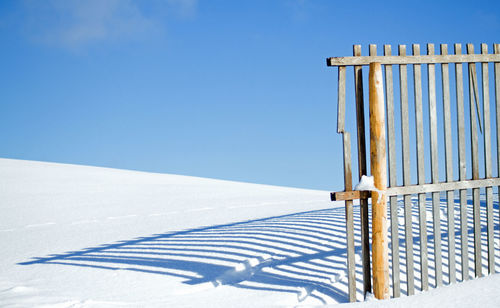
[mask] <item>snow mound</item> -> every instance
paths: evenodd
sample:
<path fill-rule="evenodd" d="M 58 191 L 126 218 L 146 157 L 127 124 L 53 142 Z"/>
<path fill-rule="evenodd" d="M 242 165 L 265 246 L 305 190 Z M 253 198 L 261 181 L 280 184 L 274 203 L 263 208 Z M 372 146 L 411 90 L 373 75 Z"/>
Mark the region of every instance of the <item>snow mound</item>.
<path fill-rule="evenodd" d="M 243 183 L 174 175 L 6 159 L 0 159 L 0 235 L 2 246 L 0 253 L 0 304 L 7 307 L 109 307 L 122 306 L 145 307 L 261 307 L 306 305 L 315 306 L 348 302 L 347 287 L 345 232 L 345 216 L 343 203 L 330 203 L 328 192 Z M 381 302 L 377 300 L 353 305 L 408 307 L 465 307 L 460 301 L 474 307 L 494 307 L 499 301 L 500 275 L 441 288 L 415 296 Z M 361 273 L 359 244 L 356 248 L 357 272 Z M 429 273 L 433 272 L 433 254 L 429 250 Z M 446 216 L 441 214 L 442 231 L 446 230 Z M 355 221 L 359 221 L 359 207 L 354 206 Z M 495 225 L 498 226 L 498 204 L 495 204 Z M 412 207 L 413 217 L 418 217 L 418 207 Z M 361 286 L 358 282 L 358 300 L 362 300 Z M 405 290 L 406 277 L 402 274 L 402 290 Z M 448 248 L 443 240 L 443 250 Z M 356 244 L 360 240 L 356 233 Z"/>

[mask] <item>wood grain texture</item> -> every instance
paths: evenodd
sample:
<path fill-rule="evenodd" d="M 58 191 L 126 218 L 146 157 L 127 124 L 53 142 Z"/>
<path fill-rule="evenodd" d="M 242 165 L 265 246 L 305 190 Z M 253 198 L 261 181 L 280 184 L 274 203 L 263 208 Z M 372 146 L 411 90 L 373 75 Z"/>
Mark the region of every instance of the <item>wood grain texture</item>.
<path fill-rule="evenodd" d="M 383 90 L 382 69 L 380 63 L 371 63 L 369 74 L 369 89 L 370 93 L 369 98 L 370 122 L 370 156 L 371 172 L 374 178 L 374 184 L 376 188 L 385 193 L 387 183 L 387 173 L 385 125 L 384 98 Z M 389 292 L 389 274 L 388 251 L 387 216 L 387 206 L 386 197 L 384 193 L 372 192 L 372 246 L 374 294 L 377 299 L 387 299 L 390 297 Z"/>
<path fill-rule="evenodd" d="M 416 141 L 417 163 L 417 172 L 418 184 L 425 184 L 425 178 L 424 137 L 423 116 L 421 71 L 421 64 L 413 64 L 414 88 L 415 119 Z M 420 249 L 421 281 L 421 290 L 428 290 L 428 250 L 427 239 L 426 198 L 425 194 L 418 194 L 419 214 Z M 420 45 L 414 43 L 412 46 L 413 55 L 420 55 Z"/>
<path fill-rule="evenodd" d="M 435 64 L 428 64 L 427 74 L 428 88 L 429 120 L 431 163 L 431 177 L 432 183 L 439 183 L 439 168 L 438 163 L 439 159 L 438 154 L 438 142 L 436 96 L 435 68 Z M 432 195 L 432 216 L 433 222 L 434 244 L 435 274 L 435 287 L 443 285 L 442 262 L 441 239 L 440 208 L 440 199 L 439 192 L 434 192 Z M 434 55 L 434 44 L 427 44 L 427 51 L 428 55 Z"/>
<path fill-rule="evenodd" d="M 389 182 L 389 186 L 397 186 L 397 164 L 396 157 L 394 111 L 394 99 L 392 65 L 385 65 L 385 83 L 386 103 L 387 125 L 388 149 Z M 397 196 L 389 197 L 390 211 L 391 237 L 392 284 L 393 288 L 393 297 L 400 297 L 400 273 L 399 250 L 399 229 L 397 215 Z M 384 45 L 384 56 L 391 56 L 391 45 Z"/>
<path fill-rule="evenodd" d="M 453 55 L 414 55 L 412 56 L 390 56 L 386 57 L 382 56 L 371 56 L 349 57 L 335 57 L 327 58 L 327 66 L 334 66 L 363 65 L 368 65 L 373 62 L 378 62 L 382 64 L 400 65 L 401 64 L 425 64 L 432 63 L 436 64 L 443 63 L 469 63 L 492 62 L 500 62 L 500 55 L 492 54 L 485 56 L 471 54 L 467 55 L 461 55 L 457 54 Z"/>
<path fill-rule="evenodd" d="M 475 75 L 476 69 L 476 63 L 468 63 L 469 97 L 469 111 L 471 146 L 472 175 L 472 179 L 479 179 L 479 168 L 478 145 L 478 137 L 477 120 L 481 118 L 477 107 L 478 103 L 477 91 L 474 89 L 477 84 Z M 482 277 L 482 263 L 481 256 L 482 252 L 481 245 L 481 232 L 480 209 L 480 191 L 477 187 L 472 190 L 473 204 L 474 252 L 474 261 L 475 277 Z M 474 54 L 474 48 L 473 44 L 467 44 L 467 54 Z M 481 123 L 478 121 L 480 126 Z"/>
<path fill-rule="evenodd" d="M 446 181 L 451 183 L 453 180 L 453 154 L 452 139 L 451 116 L 450 93 L 449 70 L 449 66 L 446 62 L 441 65 L 442 76 L 443 110 L 443 126 L 445 142 L 445 159 Z M 456 263 L 455 258 L 456 254 L 455 245 L 455 225 L 454 202 L 454 191 L 447 191 L 446 195 L 447 203 L 447 218 L 448 240 L 448 261 L 449 283 L 456 283 Z M 440 49 L 442 55 L 448 55 L 448 46 L 445 44 L 441 44 Z"/>
<path fill-rule="evenodd" d="M 465 130 L 464 100 L 463 79 L 463 67 L 462 63 L 457 63 L 455 66 L 456 101 L 458 140 L 458 158 L 459 180 L 466 180 L 466 153 Z M 461 267 L 462 281 L 468 280 L 469 278 L 468 238 L 467 209 L 467 192 L 464 188 L 459 191 L 460 201 L 460 233 L 461 255 Z M 456 55 L 460 55 L 462 52 L 462 48 L 461 44 L 454 44 L 454 50 Z"/>
<path fill-rule="evenodd" d="M 356 286 L 355 263 L 354 228 L 353 201 L 345 201 L 346 228 L 347 250 L 347 264 L 348 284 L 349 302 L 356 302 Z M 345 190 L 352 190 L 352 181 L 351 158 L 351 149 L 350 134 L 347 132 L 342 133 L 343 139 L 344 168 Z"/>
<path fill-rule="evenodd" d="M 481 63 L 482 83 L 483 111 L 484 118 L 483 121 L 484 128 L 483 132 L 484 156 L 484 163 L 485 177 L 488 178 L 492 176 L 491 144 L 491 122 L 490 109 L 489 86 L 489 72 L 488 63 Z M 488 187 L 485 189 L 486 193 L 486 201 L 487 231 L 486 230 L 487 239 L 488 273 L 490 274 L 495 273 L 495 262 L 494 233 L 493 208 L 493 191 L 492 187 Z M 484 55 L 488 54 L 488 49 L 487 45 L 483 43 L 481 46 L 481 54 Z"/>
<path fill-rule="evenodd" d="M 411 185 L 388 187 L 385 194 L 387 197 L 396 196 L 420 194 L 430 193 L 444 191 L 449 191 L 462 190 L 500 186 L 500 178 L 494 177 L 493 178 L 489 178 L 474 180 L 469 180 L 446 182 Z M 345 191 L 341 192 L 336 192 L 332 193 L 334 201 L 345 200 L 353 200 L 362 198 L 370 198 L 372 196 L 370 191 Z"/>
<path fill-rule="evenodd" d="M 337 109 L 337 133 L 341 133 L 345 131 L 345 90 L 346 86 L 345 81 L 346 77 L 346 67 L 341 65 L 338 69 L 338 89 L 337 94 L 338 92 Z"/>
<path fill-rule="evenodd" d="M 497 145 L 497 176 L 500 177 L 500 63 L 494 63 L 494 73 L 495 95 L 496 121 L 496 133 L 497 139 L 496 137 Z M 500 44 L 494 44 L 494 54 L 500 54 Z M 500 187 L 497 187 L 499 195 L 500 193 Z M 500 247 L 500 241 L 499 244 Z"/>
<path fill-rule="evenodd" d="M 363 81 L 362 66 L 354 66 L 354 77 L 356 104 L 357 139 L 358 151 L 358 178 L 361 179 L 362 175 L 367 175 L 367 159 L 366 142 L 365 119 L 363 87 Z M 363 271 L 363 293 L 366 298 L 367 292 L 372 292 L 371 277 L 370 245 L 369 222 L 369 203 L 367 198 L 362 198 L 360 201 L 361 238 Z M 361 45 L 353 45 L 353 56 L 361 56 Z"/>
<path fill-rule="evenodd" d="M 399 68 L 400 98 L 401 119 L 401 143 L 402 145 L 403 185 L 411 185 L 410 145 L 409 128 L 409 115 L 408 96 L 407 65 L 401 64 Z M 406 261 L 407 283 L 407 294 L 412 296 L 415 292 L 414 263 L 413 234 L 412 229 L 412 204 L 410 195 L 406 195 L 404 198 L 404 213 L 405 235 L 405 253 Z M 398 45 L 398 54 L 403 57 L 406 56 L 406 45 Z"/>

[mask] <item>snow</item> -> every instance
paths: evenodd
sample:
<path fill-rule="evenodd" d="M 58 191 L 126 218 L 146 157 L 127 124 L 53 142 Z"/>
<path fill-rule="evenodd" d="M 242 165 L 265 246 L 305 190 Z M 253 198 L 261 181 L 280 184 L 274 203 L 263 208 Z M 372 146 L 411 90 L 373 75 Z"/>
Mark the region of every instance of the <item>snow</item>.
<path fill-rule="evenodd" d="M 359 183 L 355 186 L 354 190 L 363 191 L 363 190 L 372 191 L 377 191 L 377 189 L 374 184 L 374 180 L 373 176 L 369 176 L 363 175 L 362 176 Z"/>
<path fill-rule="evenodd" d="M 256 307 L 313 305 L 334 305 L 347 302 L 347 278 L 345 268 L 345 229 L 343 204 L 328 201 L 329 192 L 232 182 L 167 174 L 161 174 L 62 164 L 4 159 L 0 159 L 0 244 L 0 307 L 112 307 L 121 306 L 144 307 Z M 494 307 L 499 301 L 500 276 L 493 276 L 448 286 L 413 296 L 381 302 L 374 300 L 349 306 L 390 307 L 424 306 L 457 307 L 462 302 L 478 307 Z"/>
<path fill-rule="evenodd" d="M 359 183 L 355 186 L 354 190 L 363 191 L 374 191 L 378 193 L 378 201 L 379 203 L 381 198 L 384 194 L 384 191 L 382 191 L 376 188 L 374 184 L 374 178 L 375 177 L 371 176 L 362 175 L 362 176 Z"/>
<path fill-rule="evenodd" d="M 443 287 L 436 289 L 432 289 L 427 292 L 419 293 L 410 297 L 405 296 L 387 301 L 383 301 L 375 300 L 350 304 L 347 306 L 350 308 L 375 308 L 379 307 L 396 308 L 416 307 L 420 308 L 425 307 L 461 307 L 465 308 L 474 307 L 500 307 L 500 292 L 497 290 L 500 285 L 500 275 L 496 274 L 491 276 L 463 282 Z"/>

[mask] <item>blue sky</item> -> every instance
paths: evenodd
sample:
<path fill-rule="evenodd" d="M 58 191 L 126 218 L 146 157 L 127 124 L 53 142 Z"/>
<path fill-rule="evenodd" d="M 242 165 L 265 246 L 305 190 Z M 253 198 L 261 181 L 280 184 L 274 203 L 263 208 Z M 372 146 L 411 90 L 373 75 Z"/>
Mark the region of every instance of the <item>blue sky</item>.
<path fill-rule="evenodd" d="M 126 0 L 50 1 L 0 1 L 0 4 L 0 140 L 0 157 L 70 163 L 189 175 L 314 189 L 339 190 L 343 188 L 341 138 L 336 133 L 336 70 L 325 66 L 325 57 L 352 55 L 352 44 L 361 44 L 366 52 L 368 44 L 455 43 L 500 43 L 500 3 L 496 1 L 356 1 L 227 1 L 163 0 L 130 1 Z"/>

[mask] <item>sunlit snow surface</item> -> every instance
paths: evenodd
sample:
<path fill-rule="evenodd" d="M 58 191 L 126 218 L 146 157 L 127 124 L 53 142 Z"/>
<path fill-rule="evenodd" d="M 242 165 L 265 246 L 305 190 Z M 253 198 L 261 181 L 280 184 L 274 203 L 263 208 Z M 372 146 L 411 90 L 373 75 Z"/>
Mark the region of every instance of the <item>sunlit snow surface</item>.
<path fill-rule="evenodd" d="M 0 159 L 0 306 L 25 307 L 40 305 L 64 307 L 257 307 L 334 304 L 347 302 L 347 281 L 345 267 L 345 225 L 343 204 L 330 202 L 328 192 L 268 186 L 180 176 L 71 165 Z M 442 307 L 448 303 L 454 307 L 458 304 L 449 300 L 469 296 L 477 299 L 469 302 L 482 308 L 500 303 L 500 278 L 496 275 L 482 279 L 438 289 L 409 298 L 405 297 L 384 303 L 404 307 L 413 305 Z M 431 211 L 428 207 L 430 274 L 434 271 L 432 250 Z M 442 214 L 443 250 L 447 249 L 445 200 L 442 200 Z M 400 223 L 401 257 L 404 253 L 403 229 Z M 361 255 L 359 237 L 356 237 L 357 264 Z M 414 246 L 418 271 L 419 243 L 417 239 Z M 495 201 L 495 225 L 498 229 L 498 206 Z M 382 302 L 372 301 L 360 305 L 379 306 Z M 404 263 L 401 263 L 403 287 L 405 289 Z M 494 234 L 498 257 L 498 234 Z M 416 237 L 418 228 L 416 219 L 413 225 Z M 358 221 L 360 211 L 356 205 L 355 212 Z M 472 252 L 472 236 L 468 242 Z M 357 300 L 363 300 L 360 291 Z M 361 268 L 356 270 L 360 279 Z M 413 209 L 417 214 L 416 202 Z"/>

